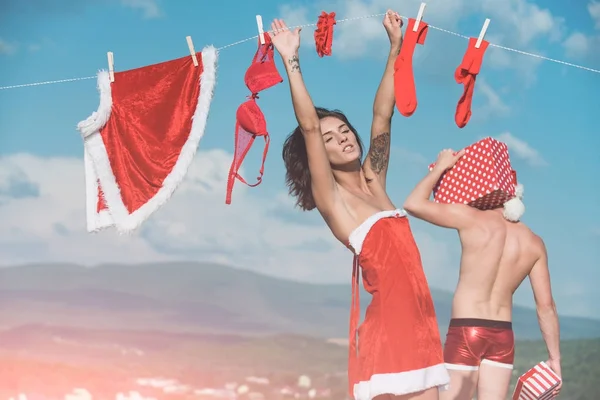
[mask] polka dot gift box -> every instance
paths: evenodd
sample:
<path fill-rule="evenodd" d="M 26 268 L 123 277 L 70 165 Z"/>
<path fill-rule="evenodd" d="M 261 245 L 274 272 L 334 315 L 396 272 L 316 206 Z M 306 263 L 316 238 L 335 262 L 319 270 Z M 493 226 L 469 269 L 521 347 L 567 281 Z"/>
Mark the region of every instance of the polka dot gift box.
<path fill-rule="evenodd" d="M 516 174 L 511 167 L 507 145 L 490 137 L 477 142 L 465 148 L 465 155 L 456 163 L 454 167 L 446 172 L 434 188 L 434 201 L 441 203 L 459 203 L 466 204 L 482 210 L 493 209 L 501 206 L 509 200 L 515 197 Z M 429 166 L 430 170 L 434 167 L 435 163 Z"/>

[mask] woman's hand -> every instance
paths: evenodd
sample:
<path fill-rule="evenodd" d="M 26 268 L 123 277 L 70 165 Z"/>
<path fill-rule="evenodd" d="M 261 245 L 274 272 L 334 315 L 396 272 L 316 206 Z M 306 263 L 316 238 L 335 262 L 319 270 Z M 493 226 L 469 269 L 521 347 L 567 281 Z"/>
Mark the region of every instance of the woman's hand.
<path fill-rule="evenodd" d="M 268 33 L 274 46 L 285 61 L 291 57 L 297 55 L 300 44 L 300 34 L 301 28 L 297 28 L 292 31 L 291 32 L 282 19 L 276 19 L 272 22 L 271 27 L 272 31 Z"/>
<path fill-rule="evenodd" d="M 383 24 L 385 28 L 389 38 L 391 46 L 398 49 L 400 48 L 402 41 L 402 31 L 403 21 L 401 17 L 396 11 L 388 10 L 385 15 L 383 20 Z"/>

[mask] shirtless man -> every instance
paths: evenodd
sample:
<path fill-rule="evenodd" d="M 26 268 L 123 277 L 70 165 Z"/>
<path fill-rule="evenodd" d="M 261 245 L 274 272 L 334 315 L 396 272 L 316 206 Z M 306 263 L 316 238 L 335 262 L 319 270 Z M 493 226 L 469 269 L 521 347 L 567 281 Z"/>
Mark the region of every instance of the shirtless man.
<path fill-rule="evenodd" d="M 485 212 L 463 204 L 442 204 L 429 200 L 432 190 L 445 171 L 453 167 L 465 151 L 442 150 L 435 166 L 414 189 L 403 206 L 409 214 L 438 226 L 457 230 L 462 247 L 459 281 L 454 295 L 451 320 L 444 348 L 444 359 L 451 378 L 449 391 L 440 391 L 440 399 L 472 399 L 476 390 L 478 400 L 503 400 L 507 396 L 513 367 L 514 353 L 514 338 L 511 324 L 513 294 L 528 275 L 534 294 L 539 324 L 549 355 L 548 365 L 560 376 L 559 322 L 552 294 L 546 249 L 543 240 L 521 222 L 509 222 L 503 215 L 502 207 Z"/>

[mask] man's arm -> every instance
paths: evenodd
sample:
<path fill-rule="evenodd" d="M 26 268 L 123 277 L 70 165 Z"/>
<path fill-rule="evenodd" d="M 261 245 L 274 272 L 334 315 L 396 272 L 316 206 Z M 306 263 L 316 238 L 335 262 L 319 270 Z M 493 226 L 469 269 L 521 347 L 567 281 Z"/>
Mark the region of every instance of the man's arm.
<path fill-rule="evenodd" d="M 529 277 L 535 300 L 538 320 L 541 332 L 547 348 L 550 360 L 556 361 L 560 360 L 560 330 L 557 312 L 551 289 L 551 283 L 548 265 L 548 260 L 546 248 L 542 240 L 542 254 L 535 264 L 530 273 Z"/>
<path fill-rule="evenodd" d="M 418 218 L 442 227 L 456 229 L 461 229 L 471 224 L 476 216 L 477 211 L 471 207 L 463 204 L 441 204 L 430 200 L 430 196 L 435 186 L 443 174 L 447 170 L 437 164 L 417 185 L 410 194 L 402 207 L 410 214 Z"/>
<path fill-rule="evenodd" d="M 373 107 L 373 116 L 371 128 L 370 148 L 364 163 L 364 168 L 367 179 L 377 179 L 385 189 L 386 184 L 386 179 L 389 162 L 391 139 L 390 135 L 391 127 L 391 120 L 393 115 L 395 103 L 394 88 L 394 64 L 400 50 L 402 41 L 397 44 L 392 44 L 383 76 L 375 96 Z"/>

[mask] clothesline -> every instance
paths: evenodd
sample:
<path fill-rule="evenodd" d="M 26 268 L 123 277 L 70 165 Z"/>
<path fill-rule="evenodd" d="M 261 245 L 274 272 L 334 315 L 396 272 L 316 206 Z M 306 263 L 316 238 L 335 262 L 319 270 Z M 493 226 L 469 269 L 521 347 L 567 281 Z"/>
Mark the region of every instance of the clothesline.
<path fill-rule="evenodd" d="M 587 67 L 564 61 L 547 57 L 540 55 L 519 50 L 496 44 L 490 43 L 489 46 L 516 53 L 572 67 L 600 74 L 600 70 Z M 37 82 L 24 84 L 5 86 L 0 86 L 0 90 L 12 89 L 26 87 L 45 85 L 62 83 L 93 79 L 97 79 L 96 75 L 92 76 L 72 78 Z M 384 16 L 385 13 L 374 14 L 336 20 L 336 23 L 348 22 L 357 20 Z M 216 50 L 220 51 L 249 41 L 259 39 L 257 35 L 222 46 Z M 429 28 L 469 40 L 468 36 L 442 28 L 428 24 Z M 316 26 L 316 22 L 292 27 L 292 29 Z M 402 17 L 405 21 L 409 19 L 406 17 Z"/>

